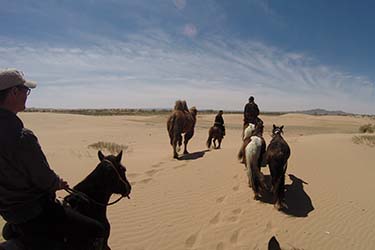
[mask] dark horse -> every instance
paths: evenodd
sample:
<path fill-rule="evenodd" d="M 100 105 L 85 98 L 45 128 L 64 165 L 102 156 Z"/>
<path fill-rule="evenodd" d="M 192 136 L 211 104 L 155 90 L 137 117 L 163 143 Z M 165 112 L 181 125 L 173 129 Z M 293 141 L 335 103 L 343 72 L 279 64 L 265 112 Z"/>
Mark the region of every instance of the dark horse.
<path fill-rule="evenodd" d="M 110 250 L 108 244 L 108 240 L 110 233 L 110 225 L 106 214 L 107 210 L 107 206 L 115 203 L 123 197 L 129 197 L 131 190 L 131 186 L 126 177 L 126 168 L 121 163 L 122 151 L 116 156 L 112 155 L 104 156 L 102 152 L 98 150 L 98 155 L 100 162 L 92 172 L 82 181 L 72 189 L 67 190 L 70 194 L 64 198 L 64 203 L 70 205 L 75 210 L 102 223 L 105 229 L 104 250 Z M 17 238 L 13 238 L 0 245 L 0 249 L 25 250 L 26 248 L 22 245 Z M 74 246 L 69 246 L 69 239 L 65 237 L 61 242 L 56 242 L 55 250 L 61 250 L 70 249 Z M 119 194 L 122 196 L 114 202 L 108 203 L 112 194 Z M 46 241 L 49 239 L 46 236 Z M 85 248 L 79 248 L 83 250 Z"/>
<path fill-rule="evenodd" d="M 206 144 L 208 149 L 209 147 L 210 149 L 212 142 L 215 149 L 220 149 L 222 140 L 223 138 L 223 132 L 221 128 L 217 126 L 212 126 L 209 130 L 209 135 Z M 217 145 L 216 146 L 216 141 L 219 144 Z"/>
<path fill-rule="evenodd" d="M 178 159 L 178 149 L 182 144 L 182 134 L 184 134 L 184 154 L 188 154 L 187 147 L 188 141 L 192 138 L 194 134 L 194 130 L 196 122 L 197 109 L 193 106 L 189 111 L 185 101 L 177 100 L 173 112 L 167 121 L 167 128 L 170 139 L 170 143 L 173 148 L 173 157 Z"/>
<path fill-rule="evenodd" d="M 275 206 L 279 210 L 286 206 L 284 201 L 285 191 L 285 173 L 287 169 L 287 162 L 290 155 L 290 149 L 287 143 L 282 136 L 284 126 L 280 126 L 280 127 L 273 125 L 272 138 L 267 148 L 266 153 L 266 161 L 269 166 L 272 182 L 272 187 L 271 191 L 273 194 Z"/>

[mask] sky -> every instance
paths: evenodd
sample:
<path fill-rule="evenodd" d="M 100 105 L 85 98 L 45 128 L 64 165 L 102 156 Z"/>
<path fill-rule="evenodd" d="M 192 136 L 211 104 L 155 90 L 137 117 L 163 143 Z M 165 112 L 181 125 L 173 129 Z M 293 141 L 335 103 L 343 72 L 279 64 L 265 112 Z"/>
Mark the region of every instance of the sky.
<path fill-rule="evenodd" d="M 24 72 L 26 78 L 37 81 L 39 86 L 29 96 L 27 106 L 41 108 L 172 108 L 176 99 L 185 99 L 188 105 L 203 109 L 242 110 L 249 97 L 253 95 L 261 111 L 293 111 L 319 108 L 363 114 L 375 114 L 375 28 L 375 1 L 321 0 L 287 0 L 129 0 L 0 0 L 0 68 L 16 68 Z"/>

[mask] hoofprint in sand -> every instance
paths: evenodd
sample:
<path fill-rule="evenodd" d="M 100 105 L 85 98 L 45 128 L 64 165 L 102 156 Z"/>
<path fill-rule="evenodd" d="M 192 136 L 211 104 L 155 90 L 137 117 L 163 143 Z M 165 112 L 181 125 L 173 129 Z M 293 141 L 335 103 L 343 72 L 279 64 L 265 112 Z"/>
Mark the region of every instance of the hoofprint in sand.
<path fill-rule="evenodd" d="M 104 117 L 43 113 L 21 113 L 25 126 L 33 130 L 37 135 L 53 169 L 73 186 L 91 171 L 97 164 L 97 149 L 87 148 L 91 144 L 102 141 L 126 145 L 123 161 L 128 170 L 127 175 L 133 186 L 132 197 L 108 208 L 108 216 L 112 226 L 110 244 L 113 250 L 128 250 L 153 249 L 160 250 L 193 249 L 201 250 L 212 249 L 266 249 L 269 240 L 274 234 L 283 249 L 349 249 L 372 249 L 375 244 L 375 202 L 371 193 L 375 188 L 374 148 L 353 143 L 351 139 L 361 125 L 373 122 L 367 118 L 344 116 L 312 116 L 293 114 L 278 116 L 261 116 L 265 125 L 264 139 L 269 143 L 272 124 L 284 125 L 284 136 L 291 148 L 291 154 L 286 175 L 286 202 L 290 209 L 286 211 L 277 211 L 270 203 L 253 200 L 253 194 L 247 183 L 247 177 L 243 165 L 236 158 L 241 142 L 242 115 L 224 115 L 227 132 L 220 150 L 207 150 L 205 145 L 209 127 L 213 125 L 214 115 L 198 115 L 195 134 L 189 143 L 190 154 L 178 160 L 172 158 L 166 125 L 167 115 L 143 116 L 118 116 Z M 267 168 L 261 168 L 266 176 L 270 173 Z M 66 195 L 60 191 L 59 196 Z"/>

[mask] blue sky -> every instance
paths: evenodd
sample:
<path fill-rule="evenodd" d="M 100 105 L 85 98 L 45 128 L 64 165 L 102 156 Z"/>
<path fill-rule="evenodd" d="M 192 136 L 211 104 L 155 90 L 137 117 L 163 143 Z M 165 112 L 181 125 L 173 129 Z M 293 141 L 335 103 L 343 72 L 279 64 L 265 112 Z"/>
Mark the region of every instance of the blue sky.
<path fill-rule="evenodd" d="M 186 99 L 190 107 L 194 105 L 201 109 L 242 110 L 249 96 L 253 94 L 262 111 L 283 111 L 319 108 L 358 113 L 375 114 L 375 29 L 375 1 L 297 0 L 282 1 L 246 0 L 100 0 L 0 0 L 0 68 L 17 68 L 25 72 L 26 77 L 38 81 L 38 88 L 29 96 L 28 107 L 82 108 L 171 108 L 176 99 Z"/>

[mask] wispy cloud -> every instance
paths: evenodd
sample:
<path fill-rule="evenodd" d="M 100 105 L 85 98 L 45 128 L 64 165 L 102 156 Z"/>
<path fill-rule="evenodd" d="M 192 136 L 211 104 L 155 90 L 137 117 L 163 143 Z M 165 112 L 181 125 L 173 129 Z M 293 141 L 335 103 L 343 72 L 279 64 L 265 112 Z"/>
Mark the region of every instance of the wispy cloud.
<path fill-rule="evenodd" d="M 374 83 L 363 77 L 340 71 L 330 66 L 321 64 L 302 54 L 288 53 L 273 47 L 257 42 L 233 40 L 229 42 L 220 37 L 202 41 L 195 41 L 193 47 L 189 44 L 177 43 L 176 39 L 161 31 L 129 36 L 126 42 L 119 40 L 111 40 L 93 36 L 96 45 L 88 47 L 57 47 L 29 45 L 3 40 L 0 46 L 0 67 L 16 67 L 25 71 L 26 76 L 39 82 L 39 86 L 30 97 L 29 106 L 70 108 L 75 107 L 131 107 L 138 108 L 171 107 L 176 99 L 182 98 L 187 100 L 190 105 L 195 105 L 199 108 L 232 109 L 241 110 L 249 95 L 254 95 L 263 110 L 297 110 L 317 107 L 352 112 L 360 112 L 375 113 L 373 106 L 374 94 Z"/>

